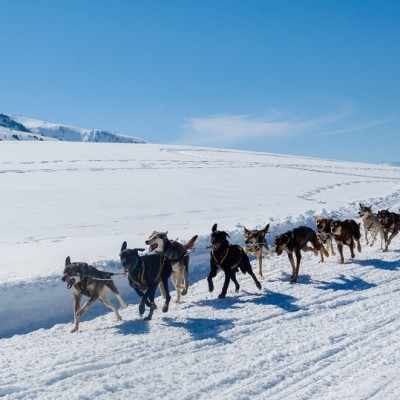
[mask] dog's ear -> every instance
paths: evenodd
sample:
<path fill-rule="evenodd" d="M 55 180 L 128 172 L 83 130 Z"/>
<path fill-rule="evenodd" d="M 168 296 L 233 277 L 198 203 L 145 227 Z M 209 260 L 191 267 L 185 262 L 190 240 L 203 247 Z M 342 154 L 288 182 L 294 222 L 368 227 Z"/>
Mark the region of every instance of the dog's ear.
<path fill-rule="evenodd" d="M 268 233 L 270 225 L 269 222 L 264 229 L 264 232 L 265 234 Z"/>
<path fill-rule="evenodd" d="M 227 232 L 224 231 L 221 233 L 225 234 L 229 239 L 230 237 L 230 236 Z"/>
<path fill-rule="evenodd" d="M 244 232 L 247 233 L 250 231 L 245 227 L 244 228 Z"/>
<path fill-rule="evenodd" d="M 70 256 L 68 256 L 65 261 L 65 266 L 66 266 L 71 264 Z"/>
<path fill-rule="evenodd" d="M 217 231 L 217 223 L 215 223 L 212 228 L 212 232 L 213 232 Z"/>
<path fill-rule="evenodd" d="M 127 243 L 128 242 L 124 241 L 121 248 L 121 252 L 124 251 L 127 247 Z"/>

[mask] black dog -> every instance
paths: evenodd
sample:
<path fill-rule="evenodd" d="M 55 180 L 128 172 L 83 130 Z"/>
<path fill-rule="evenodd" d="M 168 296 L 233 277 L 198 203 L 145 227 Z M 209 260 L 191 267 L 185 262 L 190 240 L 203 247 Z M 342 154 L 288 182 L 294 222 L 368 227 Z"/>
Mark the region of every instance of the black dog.
<path fill-rule="evenodd" d="M 276 252 L 278 256 L 281 255 L 284 250 L 287 252 L 292 268 L 291 282 L 297 282 L 301 259 L 301 250 L 305 252 L 312 251 L 316 256 L 321 248 L 321 245 L 318 239 L 316 232 L 310 228 L 305 226 L 301 226 L 277 236 L 276 237 L 274 243 Z M 294 262 L 293 251 L 296 256 L 296 266 Z M 312 243 L 313 247 L 307 246 L 308 242 Z"/>
<path fill-rule="evenodd" d="M 217 223 L 212 227 L 211 242 L 212 249 L 210 253 L 210 272 L 207 279 L 210 293 L 214 290 L 214 285 L 212 280 L 216 275 L 219 267 L 225 272 L 225 278 L 222 290 L 218 297 L 221 299 L 225 298 L 230 281 L 230 280 L 234 281 L 236 294 L 239 290 L 240 286 L 236 278 L 236 273 L 240 267 L 243 274 L 249 273 L 253 279 L 258 289 L 261 289 L 261 285 L 254 274 L 248 257 L 239 245 L 230 245 L 227 239 L 230 236 L 224 231 L 217 231 Z"/>
<path fill-rule="evenodd" d="M 378 219 L 382 227 L 384 234 L 385 247 L 384 251 L 387 251 L 389 245 L 394 237 L 399 233 L 400 227 L 400 215 L 396 213 L 392 212 L 388 210 L 382 210 L 377 213 Z M 388 238 L 388 233 L 391 233 L 390 237 Z"/>
<path fill-rule="evenodd" d="M 134 289 L 141 299 L 139 306 L 139 311 L 140 315 L 144 314 L 146 304 L 150 309 L 149 313 L 145 320 L 151 320 L 155 308 L 157 308 L 154 302 L 155 292 L 159 283 L 160 285 L 160 290 L 166 301 L 161 311 L 167 312 L 169 307 L 169 303 L 171 299 L 168 286 L 168 279 L 171 275 L 172 270 L 170 261 L 164 256 L 155 254 L 151 255 L 139 256 L 138 251 L 144 251 L 144 249 L 127 249 L 127 243 L 123 242 L 121 249 L 120 256 L 121 263 L 125 271 L 128 275 L 128 281 L 130 286 Z"/>

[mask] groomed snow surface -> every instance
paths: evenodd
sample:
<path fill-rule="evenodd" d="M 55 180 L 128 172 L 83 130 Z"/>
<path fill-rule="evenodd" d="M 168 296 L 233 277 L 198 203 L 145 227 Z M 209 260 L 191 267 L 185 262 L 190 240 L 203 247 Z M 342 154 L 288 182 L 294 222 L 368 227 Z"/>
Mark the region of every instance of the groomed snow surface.
<path fill-rule="evenodd" d="M 220 272 L 215 280 L 215 291 L 209 294 L 206 279 L 209 268 L 209 241 L 212 224 L 228 232 L 232 243 L 243 244 L 243 227 L 260 229 L 270 222 L 272 231 L 267 238 L 271 246 L 276 235 L 300 225 L 315 227 L 315 216 L 358 219 L 358 202 L 373 206 L 374 211 L 385 208 L 398 212 L 400 205 L 400 169 L 396 167 L 214 149 L 147 144 L 109 144 L 42 142 L 2 142 L 0 146 L 0 222 L 0 397 L 7 399 L 380 399 L 398 399 L 400 395 L 400 306 L 400 238 L 394 238 L 388 252 L 380 251 L 380 241 L 368 248 L 362 236 L 362 250 L 352 261 L 347 247 L 343 266 L 332 255 L 322 265 L 314 254 L 304 254 L 297 284 L 290 284 L 291 267 L 285 254 L 264 261 L 263 289 L 258 291 L 249 275 L 237 274 L 241 290 L 236 295 L 231 284 L 226 300 L 217 299 L 224 279 Z M 190 289 L 180 305 L 172 301 L 168 314 L 161 311 L 162 298 L 157 297 L 158 308 L 149 323 L 138 315 L 138 295 L 128 286 L 126 277 L 116 277 L 115 282 L 129 307 L 120 311 L 123 321 L 116 322 L 114 313 L 99 302 L 82 317 L 78 333 L 72 333 L 72 293 L 60 280 L 66 258 L 87 262 L 103 270 L 122 272 L 118 256 L 122 242 L 126 239 L 129 248 L 144 247 L 144 241 L 153 230 L 167 231 L 170 239 L 187 240 L 195 234 L 200 235 L 190 260 Z M 256 274 L 256 261 L 251 259 Z"/>

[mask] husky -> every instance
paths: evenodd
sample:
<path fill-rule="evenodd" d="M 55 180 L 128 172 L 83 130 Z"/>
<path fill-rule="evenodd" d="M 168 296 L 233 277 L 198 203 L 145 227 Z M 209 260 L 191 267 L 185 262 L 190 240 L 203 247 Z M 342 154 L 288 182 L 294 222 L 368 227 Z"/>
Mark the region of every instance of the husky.
<path fill-rule="evenodd" d="M 154 251 L 159 254 L 162 254 L 170 261 L 172 268 L 171 280 L 176 290 L 177 298 L 176 302 L 181 303 L 181 295 L 183 296 L 187 294 L 189 285 L 188 274 L 189 276 L 189 255 L 188 250 L 192 249 L 199 235 L 196 235 L 189 240 L 186 244 L 182 244 L 177 241 L 170 241 L 167 236 L 168 232 L 163 232 L 154 231 L 144 243 L 149 246 L 149 252 Z"/>
<path fill-rule="evenodd" d="M 384 238 L 384 232 L 381 224 L 376 214 L 372 212 L 372 208 L 370 206 L 366 206 L 360 203 L 359 204 L 359 215 L 361 218 L 363 224 L 366 243 L 368 246 L 369 242 L 368 237 L 368 232 L 370 232 L 372 239 L 370 246 L 372 247 L 379 233 L 381 240 L 381 250 L 383 250 Z"/>
<path fill-rule="evenodd" d="M 127 243 L 125 240 L 121 247 L 120 256 L 120 260 L 125 272 L 128 276 L 128 283 L 134 289 L 141 299 L 139 306 L 139 313 L 142 317 L 145 311 L 146 305 L 150 308 L 149 314 L 144 319 L 148 321 L 152 319 L 154 311 L 157 307 L 154 301 L 156 289 L 158 285 L 165 300 L 165 303 L 162 309 L 163 313 L 168 312 L 171 297 L 169 293 L 168 283 L 168 279 L 171 275 L 171 265 L 168 259 L 162 255 L 156 254 L 140 256 L 139 252 L 146 250 L 137 248 L 131 249 L 127 249 Z"/>
<path fill-rule="evenodd" d="M 334 236 L 338 249 L 340 256 L 339 261 L 342 265 L 344 263 L 343 248 L 343 244 L 349 246 L 351 254 L 351 258 L 355 258 L 354 250 L 354 246 L 357 242 L 357 249 L 360 254 L 361 248 L 360 240 L 361 236 L 359 224 L 357 224 L 353 219 L 348 219 L 343 221 L 336 220 L 331 223 L 331 230 Z"/>
<path fill-rule="evenodd" d="M 398 233 L 400 229 L 400 214 L 395 213 L 391 212 L 387 209 L 378 211 L 377 215 L 378 219 L 381 224 L 384 234 L 385 247 L 384 251 L 388 251 L 388 247 L 392 240 Z M 390 237 L 387 236 L 391 233 Z"/>
<path fill-rule="evenodd" d="M 282 254 L 283 251 L 286 251 L 292 267 L 292 271 L 291 282 L 293 283 L 297 282 L 299 273 L 301 258 L 301 251 L 307 252 L 311 251 L 317 256 L 321 246 L 316 233 L 313 229 L 305 226 L 301 226 L 277 236 L 274 241 L 275 249 L 278 256 Z M 293 252 L 296 256 L 296 266 L 294 261 Z M 307 245 L 310 242 L 312 246 Z"/>
<path fill-rule="evenodd" d="M 265 238 L 266 234 L 268 233 L 270 224 L 268 224 L 264 229 L 260 230 L 252 229 L 254 230 L 249 230 L 244 226 L 244 252 L 248 255 L 249 253 L 253 255 L 257 258 L 258 264 L 258 270 L 259 276 L 262 280 L 264 277 L 262 271 L 262 259 L 263 255 L 268 260 L 272 254 L 272 253 Z"/>
<path fill-rule="evenodd" d="M 236 272 L 240 269 L 243 274 L 248 273 L 253 279 L 258 289 L 261 289 L 261 284 L 257 279 L 253 271 L 248 257 L 244 251 L 243 248 L 238 245 L 231 245 L 227 239 L 230 235 L 224 231 L 217 230 L 217 224 L 214 224 L 212 228 L 211 241 L 210 264 L 210 272 L 207 278 L 209 288 L 209 292 L 213 292 L 214 288 L 213 279 L 217 274 L 218 268 L 219 267 L 225 272 L 225 278 L 222 290 L 217 298 L 224 299 L 231 279 L 235 285 L 235 292 L 238 293 L 240 286 L 236 278 Z"/>
<path fill-rule="evenodd" d="M 74 324 L 71 333 L 77 331 L 79 326 L 79 319 L 88 309 L 92 304 L 99 300 L 106 306 L 113 310 L 119 322 L 122 319 L 117 309 L 110 301 L 107 296 L 106 287 L 117 297 L 122 308 L 126 308 L 127 304 L 123 299 L 120 294 L 112 279 L 114 273 L 99 271 L 94 267 L 82 262 L 76 262 L 72 263 L 69 255 L 65 261 L 65 268 L 63 274 L 62 281 L 67 283 L 67 289 L 74 288 L 74 300 L 73 304 L 74 320 Z M 90 298 L 80 309 L 80 302 L 83 295 Z"/>
<path fill-rule="evenodd" d="M 316 226 L 317 230 L 316 232 L 319 240 L 321 244 L 320 255 L 320 262 L 324 262 L 324 255 L 329 258 L 329 251 L 332 256 L 336 254 L 335 253 L 333 247 L 333 236 L 331 230 L 331 221 L 333 220 L 321 217 L 317 217 L 316 220 Z M 328 246 L 328 252 L 325 247 L 325 243 Z"/>

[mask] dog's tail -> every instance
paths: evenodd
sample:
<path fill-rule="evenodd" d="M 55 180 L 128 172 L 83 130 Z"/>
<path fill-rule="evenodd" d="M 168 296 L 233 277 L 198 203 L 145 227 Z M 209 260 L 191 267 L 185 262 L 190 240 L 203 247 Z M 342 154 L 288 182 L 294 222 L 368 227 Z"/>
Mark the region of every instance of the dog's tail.
<path fill-rule="evenodd" d="M 187 249 L 185 250 L 189 250 L 193 249 L 195 241 L 197 240 L 198 236 L 199 235 L 196 235 L 194 236 L 183 246 Z"/>

